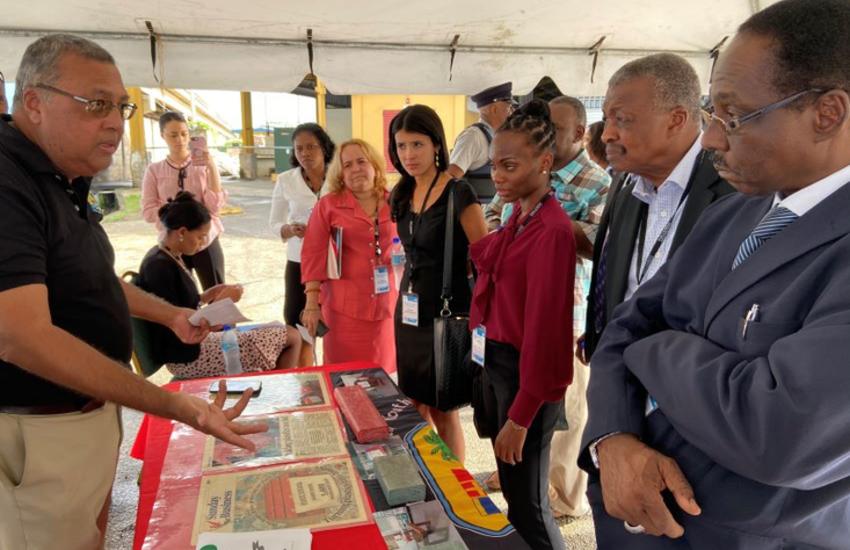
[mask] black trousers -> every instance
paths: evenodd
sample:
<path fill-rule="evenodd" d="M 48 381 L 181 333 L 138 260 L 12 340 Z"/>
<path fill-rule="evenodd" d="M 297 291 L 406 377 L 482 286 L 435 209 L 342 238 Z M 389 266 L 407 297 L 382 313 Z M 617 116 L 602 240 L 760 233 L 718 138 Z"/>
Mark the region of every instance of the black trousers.
<path fill-rule="evenodd" d="M 300 315 L 306 304 L 305 286 L 301 283 L 301 263 L 287 260 L 285 271 L 285 286 L 284 319 L 287 324 L 294 327 L 297 324 L 301 324 Z"/>
<path fill-rule="evenodd" d="M 538 412 L 528 430 L 522 453 L 522 461 L 513 466 L 496 459 L 503 494 L 508 503 L 508 519 L 522 537 L 533 549 L 565 549 L 565 543 L 554 521 L 548 500 L 549 456 L 552 437 L 563 401 L 551 403 L 544 403 Z M 481 437 L 489 437 L 494 444 L 499 431 L 507 421 L 509 409 L 519 389 L 519 353 L 513 346 L 488 339 L 486 343 L 484 368 L 473 365 L 476 370 L 473 392 L 473 404 L 476 427 Z"/>
<path fill-rule="evenodd" d="M 225 281 L 224 255 L 218 237 L 206 248 L 191 256 L 183 255 L 182 257 L 188 269 L 194 270 L 204 291 L 218 284 L 223 284 Z"/>

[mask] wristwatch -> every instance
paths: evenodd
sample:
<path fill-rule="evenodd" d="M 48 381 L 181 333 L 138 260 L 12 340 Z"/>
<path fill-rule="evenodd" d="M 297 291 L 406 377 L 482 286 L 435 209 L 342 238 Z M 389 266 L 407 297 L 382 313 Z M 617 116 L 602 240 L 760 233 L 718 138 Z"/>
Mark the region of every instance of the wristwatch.
<path fill-rule="evenodd" d="M 599 464 L 597 448 L 600 443 L 609 438 L 623 432 L 612 432 L 605 435 L 592 442 L 588 447 L 588 451 L 590 455 L 593 464 L 599 471 Z"/>

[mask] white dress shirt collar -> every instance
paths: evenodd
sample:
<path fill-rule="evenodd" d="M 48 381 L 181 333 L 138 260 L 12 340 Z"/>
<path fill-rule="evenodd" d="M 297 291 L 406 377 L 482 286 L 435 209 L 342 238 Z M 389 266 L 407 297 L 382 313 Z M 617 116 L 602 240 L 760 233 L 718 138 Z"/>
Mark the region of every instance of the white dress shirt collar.
<path fill-rule="evenodd" d="M 702 134 L 700 134 L 689 149 L 659 188 L 670 182 L 681 188 L 683 192 L 687 186 L 692 174 L 699 155 L 702 150 L 701 141 Z M 656 188 L 650 181 L 639 175 L 636 175 L 636 183 L 632 192 L 635 197 L 648 204 L 653 200 L 649 197 L 652 197 L 656 194 Z"/>
<path fill-rule="evenodd" d="M 773 206 L 781 205 L 797 215 L 802 216 L 830 195 L 842 187 L 850 181 L 850 165 L 843 168 L 816 182 L 811 184 L 788 196 L 783 199 L 777 192 L 774 197 Z"/>

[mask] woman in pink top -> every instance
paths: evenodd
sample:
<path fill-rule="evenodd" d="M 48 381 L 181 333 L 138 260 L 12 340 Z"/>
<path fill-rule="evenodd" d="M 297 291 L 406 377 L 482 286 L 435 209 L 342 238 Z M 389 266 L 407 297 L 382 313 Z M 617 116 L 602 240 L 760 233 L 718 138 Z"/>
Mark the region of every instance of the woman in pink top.
<path fill-rule="evenodd" d="M 165 160 L 148 165 L 142 185 L 142 209 L 145 220 L 156 225 L 162 238 L 164 231 L 157 214 L 160 208 L 180 191 L 188 191 L 208 209 L 212 219 L 207 246 L 192 256 L 183 256 L 184 263 L 190 270 L 194 269 L 204 290 L 225 282 L 223 253 L 218 237 L 224 230 L 218 213 L 225 202 L 226 195 L 221 186 L 220 175 L 212 157 L 207 153 L 205 166 L 193 164 L 190 157 L 188 125 L 183 115 L 176 112 L 166 112 L 160 118 L 159 122 L 162 136 L 170 150 Z"/>
<path fill-rule="evenodd" d="M 398 294 L 391 268 L 390 249 L 393 238 L 397 236 L 396 228 L 390 217 L 383 160 L 378 152 L 365 141 L 354 139 L 341 144 L 334 156 L 326 180 L 329 193 L 318 202 L 309 219 L 301 253 L 302 274 L 307 300 L 301 319 L 311 335 L 315 335 L 320 321 L 324 322 L 330 330 L 323 338 L 325 363 L 359 360 L 373 361 L 389 372 L 396 372 L 396 362 L 393 314 Z M 328 273 L 329 241 L 342 229 L 341 266 L 339 279 L 331 279 Z"/>

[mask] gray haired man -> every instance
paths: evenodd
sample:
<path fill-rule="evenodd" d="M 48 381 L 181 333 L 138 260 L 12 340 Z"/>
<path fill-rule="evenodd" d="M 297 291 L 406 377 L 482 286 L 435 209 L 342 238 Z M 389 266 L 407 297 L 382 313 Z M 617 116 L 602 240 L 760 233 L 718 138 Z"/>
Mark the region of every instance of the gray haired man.
<path fill-rule="evenodd" d="M 240 446 L 253 447 L 242 435 L 260 428 L 235 425 L 232 421 L 246 405 L 250 392 L 232 409 L 223 410 L 224 391 L 213 404 L 185 394 L 167 392 L 131 373 L 126 367 L 131 351 L 130 314 L 170 327 L 185 342 L 199 342 L 210 329 L 189 324 L 190 310 L 177 308 L 118 280 L 113 269 L 114 254 L 97 214 L 88 204 L 90 177 L 107 168 L 122 138 L 124 122 L 134 111 L 112 56 L 93 42 L 70 35 L 49 35 L 28 46 L 17 74 L 13 116 L 0 115 L 0 518 L 0 549 L 43 548 L 92 549 L 102 544 L 108 498 L 115 470 L 120 436 L 119 404 L 180 421 Z"/>

